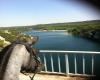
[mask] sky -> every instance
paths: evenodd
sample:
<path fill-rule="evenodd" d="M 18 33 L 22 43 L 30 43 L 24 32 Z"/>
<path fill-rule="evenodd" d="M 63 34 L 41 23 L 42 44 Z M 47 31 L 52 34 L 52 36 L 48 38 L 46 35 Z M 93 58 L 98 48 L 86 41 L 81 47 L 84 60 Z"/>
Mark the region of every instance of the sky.
<path fill-rule="evenodd" d="M 4 27 L 17 26 L 22 26 L 31 25 L 42 24 L 55 23 L 72 22 L 82 21 L 91 20 L 100 20 L 100 11 L 98 11 L 91 6 L 83 3 L 75 2 L 75 0 L 65 0 L 67 1 L 59 0 L 0 0 L 0 27 Z"/>

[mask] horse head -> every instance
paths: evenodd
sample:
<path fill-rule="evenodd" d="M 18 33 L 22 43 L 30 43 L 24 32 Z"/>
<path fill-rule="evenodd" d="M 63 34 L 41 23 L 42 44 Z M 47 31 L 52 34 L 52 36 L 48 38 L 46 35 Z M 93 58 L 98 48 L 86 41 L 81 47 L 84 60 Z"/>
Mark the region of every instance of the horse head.
<path fill-rule="evenodd" d="M 37 73 L 36 72 L 40 71 L 40 70 L 42 66 L 41 60 L 40 59 L 38 55 L 38 51 L 32 48 L 32 44 L 33 45 L 38 41 L 38 37 L 30 37 L 24 38 L 24 37 L 22 38 L 20 40 L 20 38 L 17 40 L 13 42 L 11 42 L 13 43 L 9 45 L 4 48 L 4 49 L 0 52 L 5 54 L 4 55 L 2 58 L 2 62 L 0 68 L 0 80 L 19 80 L 19 74 L 21 69 L 25 71 L 26 71 L 30 72 L 29 71 L 33 72 Z M 14 76 L 16 77 L 13 77 Z"/>
<path fill-rule="evenodd" d="M 33 45 L 38 41 L 38 37 L 34 36 L 36 37 L 32 37 L 25 39 L 27 40 L 23 40 L 25 41 L 25 45 L 27 50 L 30 55 L 30 58 L 27 64 L 26 63 L 26 67 L 24 64 L 24 68 L 22 65 L 22 71 L 25 70 L 23 71 L 30 72 L 38 72 L 42 70 L 43 65 L 38 55 L 39 53 L 39 51 L 35 49 L 32 48 L 32 44 Z"/>

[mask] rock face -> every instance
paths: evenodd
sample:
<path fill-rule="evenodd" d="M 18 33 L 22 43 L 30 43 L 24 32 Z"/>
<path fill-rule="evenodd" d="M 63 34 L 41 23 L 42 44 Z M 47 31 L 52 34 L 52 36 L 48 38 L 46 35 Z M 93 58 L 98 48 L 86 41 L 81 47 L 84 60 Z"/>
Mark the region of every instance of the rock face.
<path fill-rule="evenodd" d="M 75 30 L 77 29 L 73 30 L 70 32 L 74 35 L 86 38 L 93 40 L 98 41 L 100 42 L 100 29 L 96 29 L 92 30 L 85 29 Z"/>
<path fill-rule="evenodd" d="M 100 41 L 100 30 L 95 30 L 97 31 L 92 32 L 92 37 L 91 38 L 95 39 L 99 41 Z"/>
<path fill-rule="evenodd" d="M 4 47 L 10 44 L 10 42 L 5 40 L 6 39 L 0 36 L 0 47 Z"/>
<path fill-rule="evenodd" d="M 83 34 L 83 37 L 89 38 L 90 39 L 95 40 L 100 42 L 100 29 L 96 30 L 90 31 L 87 31 L 87 34 Z"/>
<path fill-rule="evenodd" d="M 6 39 L 0 36 L 0 40 L 4 40 Z"/>

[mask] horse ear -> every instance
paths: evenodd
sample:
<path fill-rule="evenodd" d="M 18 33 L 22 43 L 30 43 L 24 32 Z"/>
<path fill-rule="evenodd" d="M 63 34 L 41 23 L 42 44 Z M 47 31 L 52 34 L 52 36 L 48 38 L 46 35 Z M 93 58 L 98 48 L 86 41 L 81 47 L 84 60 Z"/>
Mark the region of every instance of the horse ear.
<path fill-rule="evenodd" d="M 35 36 L 32 37 L 31 36 L 29 40 L 28 38 L 28 44 L 33 45 L 38 41 L 39 37 Z"/>
<path fill-rule="evenodd" d="M 39 37 L 37 36 L 33 36 L 32 39 L 34 45 L 39 39 Z"/>

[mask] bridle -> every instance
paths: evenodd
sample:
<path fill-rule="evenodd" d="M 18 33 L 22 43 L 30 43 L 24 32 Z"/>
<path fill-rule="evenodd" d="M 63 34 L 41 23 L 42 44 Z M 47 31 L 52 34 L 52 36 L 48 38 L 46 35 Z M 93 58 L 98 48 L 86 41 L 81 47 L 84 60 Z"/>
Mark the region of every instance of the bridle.
<path fill-rule="evenodd" d="M 36 55 L 31 55 L 31 59 L 34 60 L 35 60 L 36 64 L 34 69 L 34 73 L 32 77 L 30 76 L 29 75 L 30 79 L 31 80 L 35 79 L 34 78 L 34 77 L 38 71 L 37 72 L 40 62 L 39 57 L 35 54 Z M 31 62 L 31 61 L 30 60 L 30 62 Z"/>
<path fill-rule="evenodd" d="M 34 80 L 34 76 L 36 75 L 38 71 L 37 72 L 39 65 L 38 67 L 38 62 L 40 61 L 36 60 L 36 62 L 37 66 L 35 66 L 34 73 L 32 77 L 30 76 L 29 75 L 30 80 Z M 22 73 L 25 75 L 28 75 L 23 72 Z"/>
<path fill-rule="evenodd" d="M 32 77 L 30 76 L 29 75 L 30 79 L 31 80 L 35 79 L 34 78 L 34 77 L 38 71 L 37 72 L 40 62 L 40 60 L 38 60 L 38 56 L 36 55 L 30 55 L 32 61 L 33 60 L 34 61 L 35 59 L 36 64 L 34 69 L 34 73 Z M 31 64 L 32 63 L 29 63 L 29 67 Z M 31 61 L 30 60 L 30 62 L 31 62 Z"/>

